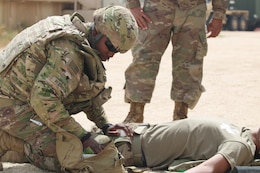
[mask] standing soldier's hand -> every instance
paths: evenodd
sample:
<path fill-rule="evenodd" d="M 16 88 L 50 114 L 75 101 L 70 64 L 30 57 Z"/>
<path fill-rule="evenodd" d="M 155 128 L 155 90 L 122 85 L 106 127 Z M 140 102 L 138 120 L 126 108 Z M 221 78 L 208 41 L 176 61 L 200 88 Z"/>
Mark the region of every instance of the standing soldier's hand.
<path fill-rule="evenodd" d="M 125 124 L 114 124 L 116 125 L 111 125 L 107 130 L 107 135 L 118 136 L 127 136 L 132 137 L 134 133 L 134 130 L 133 132 L 132 128 Z M 122 132 L 123 130 L 123 134 Z"/>
<path fill-rule="evenodd" d="M 212 19 L 212 21 L 208 24 L 207 28 L 208 38 L 213 37 L 217 37 L 221 31 L 222 29 L 223 24 L 221 19 Z"/>
<path fill-rule="evenodd" d="M 144 30 L 148 28 L 147 22 L 148 23 L 152 23 L 151 19 L 148 17 L 141 7 L 137 7 L 135 8 L 131 8 L 130 10 L 133 15 L 135 18 L 140 29 Z"/>

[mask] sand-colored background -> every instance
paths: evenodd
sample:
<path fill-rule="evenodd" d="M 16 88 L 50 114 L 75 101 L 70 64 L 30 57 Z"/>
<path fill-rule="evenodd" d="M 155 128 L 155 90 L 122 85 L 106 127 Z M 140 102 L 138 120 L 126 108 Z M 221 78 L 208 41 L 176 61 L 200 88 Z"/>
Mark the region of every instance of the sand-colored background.
<path fill-rule="evenodd" d="M 228 120 L 238 125 L 255 128 L 260 126 L 260 37 L 260 32 L 234 32 L 222 31 L 219 37 L 208 39 L 209 48 L 208 53 L 204 60 L 204 71 L 203 84 L 206 89 L 197 105 L 193 110 L 189 110 L 189 117 L 195 118 L 200 117 L 206 117 L 211 118 L 216 117 Z M 145 122 L 150 123 L 158 123 L 171 121 L 174 103 L 170 99 L 171 75 L 171 46 L 169 46 L 162 58 L 159 74 L 157 78 L 156 86 L 151 103 L 145 107 Z M 125 54 L 120 54 L 116 55 L 108 62 L 104 63 L 107 70 L 107 77 L 108 79 L 107 86 L 113 86 L 112 98 L 104 106 L 109 119 L 113 123 L 122 122 L 129 110 L 129 105 L 124 102 L 124 92 L 123 88 L 124 82 L 124 71 L 132 60 L 130 51 Z M 5 173 L 23 173 L 36 172 L 43 173 L 45 172 L 26 164 L 16 164 L 4 163 Z M 83 113 L 74 116 L 86 129 L 90 129 L 93 124 L 86 119 Z"/>

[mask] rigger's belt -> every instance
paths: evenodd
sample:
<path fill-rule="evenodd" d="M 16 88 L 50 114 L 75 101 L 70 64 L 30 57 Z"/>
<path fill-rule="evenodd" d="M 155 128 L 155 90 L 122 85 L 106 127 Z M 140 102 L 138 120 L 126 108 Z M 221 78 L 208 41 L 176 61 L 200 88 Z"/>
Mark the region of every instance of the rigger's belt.
<path fill-rule="evenodd" d="M 139 125 L 135 130 L 134 128 L 135 134 L 132 141 L 132 156 L 134 165 L 137 166 L 141 167 L 146 166 L 146 163 L 144 155 L 142 150 L 143 146 L 142 139 L 142 135 L 150 125 L 148 124 L 141 124 L 143 125 Z"/>
<path fill-rule="evenodd" d="M 193 7 L 197 5 L 204 4 L 207 2 L 204 0 L 185 0 L 187 1 L 183 0 L 184 1 L 180 0 L 174 0 L 175 3 L 181 5 L 183 5 L 187 7 Z"/>

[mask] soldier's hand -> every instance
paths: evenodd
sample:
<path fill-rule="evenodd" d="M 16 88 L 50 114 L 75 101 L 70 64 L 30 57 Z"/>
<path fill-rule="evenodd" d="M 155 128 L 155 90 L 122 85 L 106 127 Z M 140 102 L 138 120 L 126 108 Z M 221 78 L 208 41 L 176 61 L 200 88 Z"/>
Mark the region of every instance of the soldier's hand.
<path fill-rule="evenodd" d="M 112 126 L 108 127 L 107 131 L 107 135 L 118 136 L 127 136 L 132 137 L 134 133 L 134 131 L 126 124 L 117 124 L 113 125 L 110 125 Z"/>
<path fill-rule="evenodd" d="M 141 7 L 137 7 L 135 8 L 131 8 L 130 10 L 133 15 L 135 18 L 140 29 L 144 30 L 148 28 L 147 23 L 152 23 L 152 21 L 151 20 L 143 10 Z"/>
<path fill-rule="evenodd" d="M 85 149 L 89 147 L 90 147 L 92 151 L 96 154 L 100 153 L 103 149 L 103 146 L 101 145 L 96 141 L 92 138 L 91 137 L 89 138 L 84 141 L 83 142 L 83 149 Z"/>
<path fill-rule="evenodd" d="M 221 31 L 222 29 L 223 24 L 221 19 L 215 19 L 213 18 L 211 22 L 208 24 L 207 28 L 208 32 L 207 35 L 208 33 L 208 38 L 213 37 L 217 37 Z"/>

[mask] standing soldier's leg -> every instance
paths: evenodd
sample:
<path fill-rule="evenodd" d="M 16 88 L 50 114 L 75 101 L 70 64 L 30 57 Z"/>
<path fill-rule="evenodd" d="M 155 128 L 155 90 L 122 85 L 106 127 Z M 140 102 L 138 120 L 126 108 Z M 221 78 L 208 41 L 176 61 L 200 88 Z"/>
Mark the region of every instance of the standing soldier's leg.
<path fill-rule="evenodd" d="M 171 99 L 175 101 L 175 105 L 173 117 L 173 120 L 187 118 L 188 108 L 194 108 L 198 101 L 204 89 L 201 83 L 202 79 L 203 59 L 206 54 L 207 50 L 207 45 L 205 29 L 205 14 L 206 8 L 205 4 L 201 4 L 189 10 L 176 10 L 176 21 L 179 21 L 175 25 L 173 39 L 172 37 L 173 51 L 173 56 L 172 54 L 173 62 L 172 75 L 173 77 L 171 95 Z"/>
<path fill-rule="evenodd" d="M 144 115 L 143 117 L 145 103 L 134 102 L 130 101 L 130 110 L 127 116 L 123 122 L 124 123 L 128 123 L 132 122 L 137 123 L 142 123 L 144 118 Z"/>
<path fill-rule="evenodd" d="M 130 111 L 128 115 L 124 121 L 124 123 L 134 122 L 139 123 L 143 122 L 143 115 L 145 103 L 150 103 L 154 88 L 156 79 L 158 72 L 161 59 L 162 56 L 169 43 L 171 34 L 172 20 L 174 13 L 173 9 L 174 5 L 173 1 L 169 0 L 161 2 L 159 0 L 151 2 L 144 3 L 144 12 L 150 17 L 153 22 L 152 24 L 148 24 L 148 30 L 139 30 L 140 34 L 136 43 L 132 49 L 132 53 L 134 58 L 132 62 L 125 72 L 126 85 L 125 86 L 125 102 L 130 103 Z"/>
<path fill-rule="evenodd" d="M 179 102 L 175 101 L 173 117 L 173 121 L 174 120 L 184 119 L 187 118 L 188 110 L 188 106 L 187 104 L 183 102 Z"/>

